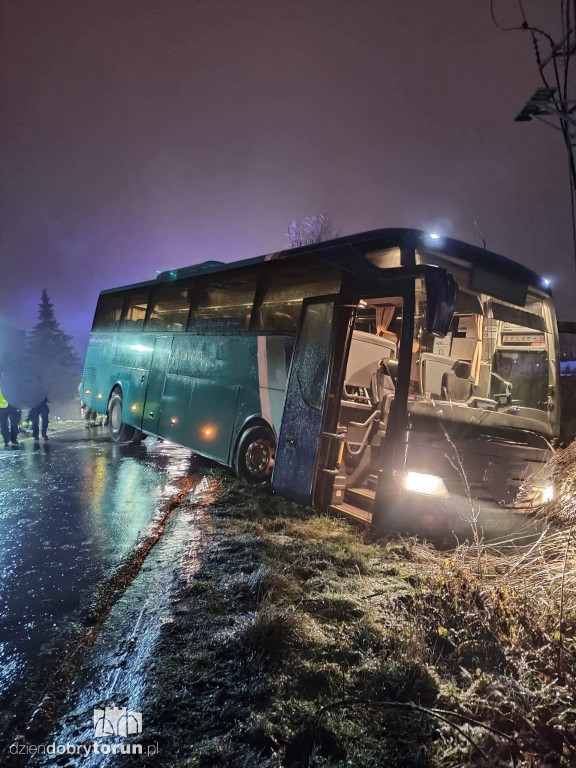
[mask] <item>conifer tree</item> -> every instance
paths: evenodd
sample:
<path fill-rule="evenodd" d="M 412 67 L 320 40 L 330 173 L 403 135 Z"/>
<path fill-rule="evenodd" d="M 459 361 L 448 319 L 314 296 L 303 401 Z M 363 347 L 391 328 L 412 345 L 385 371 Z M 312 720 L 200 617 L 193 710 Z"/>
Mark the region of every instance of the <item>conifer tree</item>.
<path fill-rule="evenodd" d="M 63 331 L 55 316 L 53 305 L 45 289 L 42 292 L 39 308 L 38 321 L 29 335 L 28 347 L 38 371 L 43 377 L 48 390 L 50 400 L 54 402 L 63 403 L 74 396 L 77 383 L 76 379 L 80 369 L 79 360 L 72 346 L 72 338 Z"/>

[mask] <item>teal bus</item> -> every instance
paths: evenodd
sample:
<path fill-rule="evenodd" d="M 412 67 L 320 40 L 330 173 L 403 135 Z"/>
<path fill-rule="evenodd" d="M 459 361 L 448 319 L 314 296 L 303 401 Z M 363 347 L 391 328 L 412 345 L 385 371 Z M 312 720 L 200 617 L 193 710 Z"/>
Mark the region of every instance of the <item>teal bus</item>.
<path fill-rule="evenodd" d="M 96 309 L 81 385 L 83 407 L 106 416 L 111 439 L 120 442 L 154 435 L 233 468 L 244 481 L 269 484 L 273 492 L 322 510 L 332 510 L 377 526 L 413 532 L 468 531 L 472 519 L 487 532 L 510 526 L 553 493 L 545 467 L 559 430 L 558 377 L 558 341 L 554 311 L 546 280 L 513 261 L 469 244 L 408 229 L 381 229 L 233 263 L 207 262 L 158 274 L 156 279 L 101 292 Z"/>

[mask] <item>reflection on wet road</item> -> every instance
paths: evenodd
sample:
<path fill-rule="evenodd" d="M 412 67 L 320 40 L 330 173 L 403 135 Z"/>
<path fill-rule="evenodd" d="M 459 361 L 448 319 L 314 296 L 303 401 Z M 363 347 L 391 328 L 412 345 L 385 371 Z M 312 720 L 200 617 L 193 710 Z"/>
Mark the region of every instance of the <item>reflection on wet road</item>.
<path fill-rule="evenodd" d="M 177 491 L 176 483 L 190 468 L 190 452 L 165 443 L 148 441 L 141 446 L 114 445 L 104 437 L 78 430 L 57 436 L 47 444 L 35 449 L 30 440 L 19 449 L 0 452 L 0 709 L 5 720 L 0 720 L 0 734 L 23 706 L 34 680 L 50 669 L 73 626 L 83 618 L 89 605 L 98 597 L 99 589 L 153 519 L 157 508 Z"/>

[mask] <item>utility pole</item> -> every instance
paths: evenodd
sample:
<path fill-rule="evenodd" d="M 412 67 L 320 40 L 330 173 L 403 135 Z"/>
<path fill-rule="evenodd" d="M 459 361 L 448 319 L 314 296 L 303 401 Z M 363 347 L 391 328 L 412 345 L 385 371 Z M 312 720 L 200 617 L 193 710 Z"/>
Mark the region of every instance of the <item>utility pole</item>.
<path fill-rule="evenodd" d="M 576 265 L 576 77 L 576 73 L 573 69 L 576 57 L 576 0 L 560 0 L 561 38 L 558 42 L 544 30 L 530 24 L 527 19 L 521 0 L 519 6 L 523 21 L 517 26 L 503 28 L 499 25 L 494 12 L 495 0 L 491 0 L 491 10 L 492 20 L 501 32 L 521 31 L 530 33 L 542 86 L 537 89 L 514 120 L 518 122 L 526 122 L 534 119 L 539 120 L 560 133 L 566 149 L 568 164 L 574 255 Z"/>

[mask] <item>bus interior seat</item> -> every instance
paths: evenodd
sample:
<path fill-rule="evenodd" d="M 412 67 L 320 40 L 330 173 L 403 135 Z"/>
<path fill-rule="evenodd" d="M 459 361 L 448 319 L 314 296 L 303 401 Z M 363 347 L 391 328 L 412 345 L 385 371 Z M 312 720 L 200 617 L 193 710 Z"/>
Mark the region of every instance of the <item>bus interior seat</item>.
<path fill-rule="evenodd" d="M 398 359 L 382 358 L 371 377 L 370 386 L 366 391 L 370 401 L 371 409 L 366 421 L 364 417 L 366 411 L 358 418 L 348 418 L 345 425 L 348 429 L 347 437 L 345 445 L 347 456 L 357 459 L 362 456 L 367 447 L 371 442 L 375 424 L 377 432 L 381 432 L 383 423 L 387 418 L 390 405 L 395 393 L 398 371 Z"/>
<path fill-rule="evenodd" d="M 372 446 L 381 430 L 382 419 L 386 420 L 390 401 L 394 398 L 398 364 L 396 359 L 397 339 L 395 334 L 380 335 L 354 329 L 352 335 L 341 400 L 339 427 L 346 429 L 344 458 L 345 474 L 352 476 L 371 453 L 367 449 Z"/>
<path fill-rule="evenodd" d="M 474 385 L 474 380 L 471 375 L 471 362 L 463 360 L 456 360 L 453 364 L 451 370 L 443 374 L 442 379 L 442 395 L 446 400 L 450 400 L 456 402 L 466 402 L 472 396 Z"/>
<path fill-rule="evenodd" d="M 295 318 L 290 313 L 277 311 L 272 313 L 269 319 L 271 330 L 278 332 L 293 333 L 296 325 Z"/>
<path fill-rule="evenodd" d="M 372 380 L 380 365 L 381 360 L 395 356 L 396 350 L 396 344 L 391 339 L 378 336 L 363 331 L 353 330 L 348 360 L 346 369 L 343 399 L 349 403 L 361 403 L 363 408 L 374 404 L 371 392 Z"/>
<path fill-rule="evenodd" d="M 268 304 L 255 308 L 252 320 L 252 326 L 257 329 L 294 335 L 298 326 L 301 304 L 295 305 L 293 307 L 286 303 L 279 304 Z M 283 309 L 277 309 L 280 305 Z"/>
<path fill-rule="evenodd" d="M 370 392 L 371 396 L 372 404 L 376 407 L 380 408 L 383 400 L 386 395 L 395 394 L 398 372 L 398 359 L 385 358 L 380 361 L 377 369 L 372 376 Z"/>
<path fill-rule="evenodd" d="M 431 393 L 431 397 L 442 398 L 442 381 L 443 375 L 451 370 L 452 366 L 456 359 L 435 353 L 428 353 L 426 352 L 421 354 L 419 373 L 422 383 L 422 391 Z"/>
<path fill-rule="evenodd" d="M 491 367 L 490 363 L 481 361 L 479 367 L 478 381 L 475 388 L 475 395 L 482 398 L 490 398 L 491 372 Z"/>
<path fill-rule="evenodd" d="M 371 404 L 371 397 L 370 393 L 371 381 L 375 371 L 377 363 L 372 362 L 355 371 L 350 376 L 346 378 L 343 391 L 343 399 L 352 402 L 361 403 L 365 405 Z"/>

